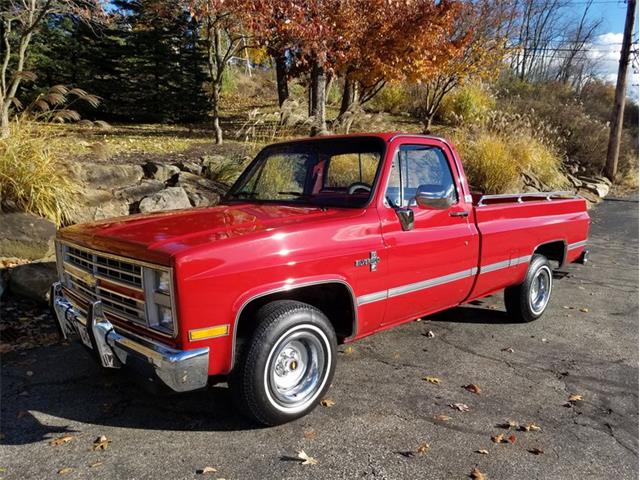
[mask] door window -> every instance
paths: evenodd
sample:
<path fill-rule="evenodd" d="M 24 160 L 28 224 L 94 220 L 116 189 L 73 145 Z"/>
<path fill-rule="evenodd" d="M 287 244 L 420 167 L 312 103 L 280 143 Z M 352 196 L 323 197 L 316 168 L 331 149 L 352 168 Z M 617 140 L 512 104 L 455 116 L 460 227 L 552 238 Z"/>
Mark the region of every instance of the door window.
<path fill-rule="evenodd" d="M 416 205 L 416 192 L 420 190 L 436 191 L 445 191 L 452 188 L 455 192 L 454 182 L 449 163 L 444 153 L 440 148 L 432 146 L 410 145 L 402 145 L 398 151 L 393 162 L 386 194 L 386 200 L 392 207 L 403 207 Z"/>

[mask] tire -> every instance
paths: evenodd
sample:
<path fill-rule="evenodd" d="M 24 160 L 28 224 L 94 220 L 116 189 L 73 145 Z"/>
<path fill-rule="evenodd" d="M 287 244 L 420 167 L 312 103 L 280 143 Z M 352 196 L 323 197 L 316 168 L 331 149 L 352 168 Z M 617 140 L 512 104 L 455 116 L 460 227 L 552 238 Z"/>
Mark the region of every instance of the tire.
<path fill-rule="evenodd" d="M 303 416 L 313 410 L 329 388 L 335 371 L 337 341 L 334 329 L 325 315 L 313 306 L 297 301 L 283 300 L 271 302 L 259 309 L 256 315 L 257 325 L 252 336 L 238 353 L 236 365 L 229 378 L 229 383 L 236 405 L 245 416 L 263 425 L 270 426 L 282 424 Z"/>
<path fill-rule="evenodd" d="M 552 269 L 550 264 L 546 257 L 542 255 L 536 254 L 532 257 L 525 279 L 521 284 L 512 286 L 505 289 L 504 298 L 506 309 L 509 316 L 513 319 L 519 322 L 530 322 L 537 319 L 542 316 L 548 305 L 552 293 L 553 279 Z"/>

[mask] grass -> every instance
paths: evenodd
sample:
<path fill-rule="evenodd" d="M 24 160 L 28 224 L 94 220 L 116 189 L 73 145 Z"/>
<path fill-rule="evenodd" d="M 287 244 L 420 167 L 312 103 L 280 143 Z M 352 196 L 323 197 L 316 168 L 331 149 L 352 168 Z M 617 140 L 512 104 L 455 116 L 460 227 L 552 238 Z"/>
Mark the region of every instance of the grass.
<path fill-rule="evenodd" d="M 49 219 L 60 225 L 66 218 L 72 207 L 72 195 L 77 192 L 75 186 L 69 181 L 66 170 L 60 160 L 55 144 L 56 138 L 52 131 L 44 128 L 39 124 L 24 120 L 12 122 L 10 137 L 0 141 L 0 198 L 4 206 L 13 204 L 17 208 Z"/>

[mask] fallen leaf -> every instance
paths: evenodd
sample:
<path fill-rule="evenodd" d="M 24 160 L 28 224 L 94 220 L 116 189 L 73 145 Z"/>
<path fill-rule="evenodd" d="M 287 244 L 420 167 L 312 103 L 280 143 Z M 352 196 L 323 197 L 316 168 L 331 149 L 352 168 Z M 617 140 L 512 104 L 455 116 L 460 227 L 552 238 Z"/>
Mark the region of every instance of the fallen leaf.
<path fill-rule="evenodd" d="M 441 380 L 437 377 L 431 376 L 427 376 L 423 378 L 423 380 L 433 384 L 440 384 L 441 382 Z"/>
<path fill-rule="evenodd" d="M 515 444 L 517 440 L 516 436 L 512 434 L 507 439 L 508 443 L 513 444 Z"/>
<path fill-rule="evenodd" d="M 209 474 L 217 472 L 217 469 L 213 467 L 209 466 L 204 467 L 204 468 L 196 470 L 196 474 Z"/>
<path fill-rule="evenodd" d="M 351 346 L 347 346 L 344 350 L 344 354 L 349 355 L 353 353 L 353 348 Z"/>
<path fill-rule="evenodd" d="M 304 432 L 304 438 L 310 440 L 311 440 L 315 439 L 317 435 L 316 431 L 312 430 L 309 430 Z"/>
<path fill-rule="evenodd" d="M 69 467 L 65 467 L 61 469 L 58 472 L 59 475 L 65 475 L 72 472 L 73 470 L 73 468 Z"/>
<path fill-rule="evenodd" d="M 68 443 L 69 442 L 75 438 L 71 435 L 64 435 L 54 439 L 49 442 L 49 445 L 56 446 Z"/>
<path fill-rule="evenodd" d="M 418 318 L 414 321 L 417 322 L 421 322 L 422 320 L 422 318 Z"/>
<path fill-rule="evenodd" d="M 481 389 L 478 385 L 474 384 L 467 384 L 469 385 L 464 385 L 463 388 L 470 392 L 477 394 L 481 393 Z"/>
<path fill-rule="evenodd" d="M 301 461 L 302 459 L 302 465 L 314 465 L 318 463 L 318 461 L 312 457 L 308 456 L 302 449 L 301 451 L 299 451 L 297 456 Z"/>
<path fill-rule="evenodd" d="M 472 469 L 474 470 L 469 475 L 472 479 L 477 480 L 487 480 L 488 477 L 477 468 Z"/>
<path fill-rule="evenodd" d="M 580 308 L 579 311 L 584 313 L 588 313 L 589 311 L 589 309 L 587 308 Z"/>
<path fill-rule="evenodd" d="M 449 405 L 450 408 L 463 412 L 467 412 L 471 409 L 466 404 L 462 403 L 454 403 Z"/>
<path fill-rule="evenodd" d="M 331 407 L 335 405 L 335 401 L 332 400 L 328 398 L 324 399 L 319 403 L 324 407 Z"/>
<path fill-rule="evenodd" d="M 501 443 L 505 441 L 504 436 L 504 434 L 497 434 L 499 435 L 492 436 L 491 439 L 494 443 Z"/>
<path fill-rule="evenodd" d="M 107 437 L 103 435 L 102 435 L 96 439 L 93 444 L 92 450 L 95 451 L 102 450 L 106 450 L 111 442 L 111 440 L 107 439 Z"/>
<path fill-rule="evenodd" d="M 541 449 L 537 448 L 532 448 L 534 449 L 529 449 L 528 452 L 533 454 L 535 455 L 539 455 L 544 453 L 545 452 Z"/>
<path fill-rule="evenodd" d="M 447 421 L 451 420 L 452 417 L 451 417 L 447 415 L 442 414 L 434 417 L 435 420 L 442 421 Z"/>
<path fill-rule="evenodd" d="M 571 402 L 583 401 L 583 396 L 579 394 L 573 394 L 569 396 L 568 401 Z"/>
<path fill-rule="evenodd" d="M 537 425 L 534 423 L 529 423 L 525 425 L 521 425 L 520 428 L 521 431 L 529 432 L 534 431 L 541 431 L 541 427 Z"/>
<path fill-rule="evenodd" d="M 430 446 L 428 443 L 424 442 L 418 447 L 417 452 L 419 454 L 425 454 L 430 450 Z"/>
<path fill-rule="evenodd" d="M 480 449 L 475 451 L 477 452 L 475 453 L 486 455 L 490 454 L 489 453 L 489 451 L 485 449 Z"/>
<path fill-rule="evenodd" d="M 435 337 L 435 333 L 432 331 L 430 330 L 423 334 L 423 335 L 428 338 L 433 338 Z"/>
<path fill-rule="evenodd" d="M 501 351 L 510 353 L 514 353 L 514 349 L 511 347 L 507 347 L 502 349 L 501 350 Z"/>
<path fill-rule="evenodd" d="M 95 468 L 103 465 L 103 462 L 102 462 L 98 461 L 100 462 L 95 462 L 89 465 L 90 468 Z"/>
<path fill-rule="evenodd" d="M 514 429 L 518 427 L 518 426 L 517 422 L 510 420 L 508 420 L 500 424 L 496 425 L 496 428 L 512 429 L 513 428 Z"/>

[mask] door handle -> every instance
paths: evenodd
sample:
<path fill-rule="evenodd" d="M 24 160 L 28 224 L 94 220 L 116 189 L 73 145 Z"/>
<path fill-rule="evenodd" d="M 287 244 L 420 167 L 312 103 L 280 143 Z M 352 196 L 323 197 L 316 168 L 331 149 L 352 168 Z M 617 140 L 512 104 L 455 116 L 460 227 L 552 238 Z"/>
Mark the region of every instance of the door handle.
<path fill-rule="evenodd" d="M 449 212 L 449 216 L 454 217 L 466 217 L 469 215 L 468 211 L 452 211 L 454 212 Z"/>

